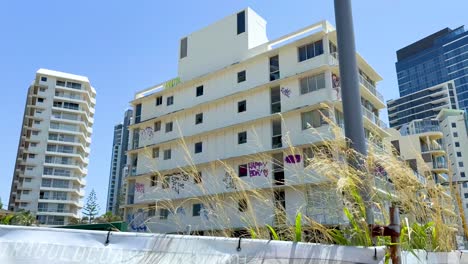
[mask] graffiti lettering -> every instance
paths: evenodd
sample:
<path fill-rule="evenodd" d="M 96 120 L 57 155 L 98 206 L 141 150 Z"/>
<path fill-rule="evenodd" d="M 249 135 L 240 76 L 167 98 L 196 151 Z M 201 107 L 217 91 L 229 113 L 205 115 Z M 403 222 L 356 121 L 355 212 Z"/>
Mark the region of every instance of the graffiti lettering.
<path fill-rule="evenodd" d="M 135 191 L 138 193 L 145 193 L 144 186 L 144 184 L 140 183 L 135 183 Z"/>
<path fill-rule="evenodd" d="M 129 229 L 135 232 L 146 232 L 149 230 L 148 229 L 145 223 L 145 219 L 147 216 L 147 214 L 141 210 L 139 210 L 139 211 L 133 214 L 128 214 L 127 216 L 127 220 Z"/>
<path fill-rule="evenodd" d="M 291 94 L 291 90 L 288 88 L 282 87 L 280 90 L 282 94 L 289 98 Z"/>
<path fill-rule="evenodd" d="M 268 177 L 269 170 L 268 172 L 267 162 L 250 162 L 248 165 L 249 173 L 250 177 L 260 176 L 264 175 L 262 176 Z"/>
<path fill-rule="evenodd" d="M 234 180 L 229 172 L 226 172 L 224 176 L 223 181 L 225 185 L 225 188 L 229 190 L 230 189 L 237 189 L 236 185 L 235 184 Z"/>
<path fill-rule="evenodd" d="M 300 163 L 301 159 L 301 155 L 297 154 L 295 155 L 289 155 L 285 157 L 285 162 L 288 163 Z"/>

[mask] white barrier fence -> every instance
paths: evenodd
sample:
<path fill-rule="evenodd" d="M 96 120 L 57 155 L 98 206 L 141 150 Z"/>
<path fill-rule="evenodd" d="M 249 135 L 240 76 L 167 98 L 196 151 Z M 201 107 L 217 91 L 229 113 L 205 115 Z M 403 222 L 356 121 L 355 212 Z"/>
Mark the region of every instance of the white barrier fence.
<path fill-rule="evenodd" d="M 384 263 L 385 247 L 379 247 L 367 248 L 292 242 L 249 239 L 154 234 L 78 230 L 35 227 L 5 226 L 0 225 L 0 264 L 17 263 L 31 264 L 40 263 L 76 263 L 83 264 L 90 263 L 94 264 L 103 263 L 148 263 L 169 264 L 186 263 L 201 264 L 207 263 L 232 264 L 255 263 L 270 264 L 355 263 Z M 468 263 L 468 251 L 466 257 L 461 251 L 435 254 L 419 251 L 415 254 L 403 252 L 402 257 L 402 262 L 407 264 L 418 263 Z"/>

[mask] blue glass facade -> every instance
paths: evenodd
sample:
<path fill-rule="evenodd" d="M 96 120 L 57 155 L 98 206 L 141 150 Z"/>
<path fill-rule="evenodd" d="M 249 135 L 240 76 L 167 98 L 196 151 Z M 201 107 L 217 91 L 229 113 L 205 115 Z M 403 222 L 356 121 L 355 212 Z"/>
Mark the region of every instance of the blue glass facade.
<path fill-rule="evenodd" d="M 450 80 L 454 80 L 458 103 L 459 108 L 467 111 L 468 107 L 468 33 L 463 26 L 453 30 L 448 28 L 437 32 L 423 39 L 397 51 L 398 60 L 396 66 L 400 96 L 405 96 L 424 89 Z"/>

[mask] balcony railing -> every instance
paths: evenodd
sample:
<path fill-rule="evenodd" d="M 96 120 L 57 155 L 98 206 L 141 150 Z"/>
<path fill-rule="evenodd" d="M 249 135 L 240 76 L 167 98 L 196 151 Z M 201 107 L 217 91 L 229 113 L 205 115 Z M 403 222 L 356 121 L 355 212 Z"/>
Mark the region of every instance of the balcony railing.
<path fill-rule="evenodd" d="M 448 167 L 446 162 L 445 162 L 435 161 L 437 162 L 433 162 L 433 168 L 436 169 L 447 169 Z"/>
<path fill-rule="evenodd" d="M 380 120 L 378 116 L 374 114 L 374 113 L 363 106 L 362 107 L 363 115 L 370 119 L 371 121 L 372 122 L 382 128 L 388 128 L 387 124 L 386 124 L 381 120 Z"/>
<path fill-rule="evenodd" d="M 443 148 L 439 145 L 430 145 L 432 146 L 423 145 L 421 148 L 422 152 L 435 151 L 443 150 Z"/>

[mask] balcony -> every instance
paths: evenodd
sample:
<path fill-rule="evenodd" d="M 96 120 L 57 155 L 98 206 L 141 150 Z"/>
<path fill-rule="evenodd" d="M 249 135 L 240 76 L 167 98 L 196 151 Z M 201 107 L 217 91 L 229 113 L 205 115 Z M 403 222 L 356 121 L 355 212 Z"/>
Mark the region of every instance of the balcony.
<path fill-rule="evenodd" d="M 387 124 L 380 120 L 378 116 L 374 114 L 374 113 L 363 106 L 362 107 L 362 111 L 364 116 L 368 118 L 371 122 L 383 129 L 384 129 L 388 128 Z"/>
<path fill-rule="evenodd" d="M 368 81 L 361 75 L 359 75 L 359 82 L 361 86 L 365 88 L 363 91 L 367 91 L 368 94 L 376 98 L 373 101 L 374 104 L 381 107 L 381 108 L 385 108 L 386 107 L 383 95 L 378 91 L 377 90 L 375 86 Z M 329 60 L 329 64 L 331 65 L 338 66 L 339 62 L 339 54 L 336 52 L 332 53 L 330 53 Z"/>
<path fill-rule="evenodd" d="M 421 152 L 424 153 L 430 153 L 434 155 L 443 155 L 445 154 L 445 150 L 439 145 L 433 144 L 429 145 L 422 145 L 421 148 Z"/>
<path fill-rule="evenodd" d="M 448 173 L 448 164 L 444 161 L 440 161 L 434 160 L 432 163 L 432 171 L 435 173 Z"/>

